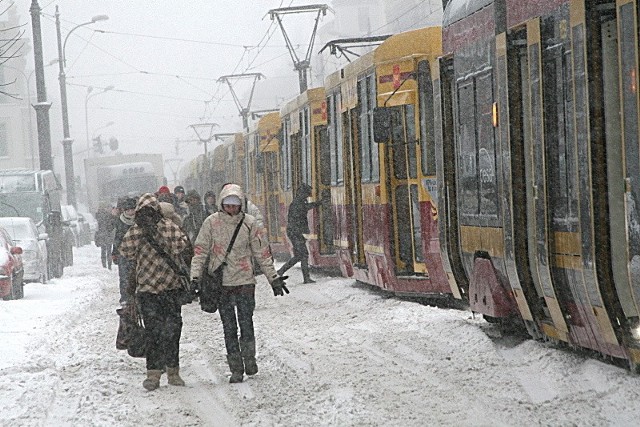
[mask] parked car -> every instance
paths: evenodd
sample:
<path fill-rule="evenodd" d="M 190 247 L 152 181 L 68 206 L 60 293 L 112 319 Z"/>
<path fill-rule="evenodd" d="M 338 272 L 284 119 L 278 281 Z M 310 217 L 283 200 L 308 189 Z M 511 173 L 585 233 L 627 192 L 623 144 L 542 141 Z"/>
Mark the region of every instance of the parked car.
<path fill-rule="evenodd" d="M 71 205 L 62 205 L 62 217 L 63 223 L 67 223 L 71 230 L 73 234 L 73 246 L 77 247 L 81 246 L 80 241 L 81 227 L 78 219 L 78 215 L 76 209 Z"/>
<path fill-rule="evenodd" d="M 24 297 L 24 283 L 23 279 L 24 275 L 22 256 L 21 258 L 22 250 L 19 246 L 14 246 L 11 237 L 4 228 L 0 228 L 0 295 L 4 300 L 19 299 Z"/>
<path fill-rule="evenodd" d="M 32 219 L 27 217 L 5 217 L 0 219 L 0 226 L 6 230 L 12 239 L 13 244 L 22 248 L 22 257 L 25 282 L 39 282 L 44 283 L 49 279 L 47 264 L 48 259 L 47 250 L 47 243 L 48 235 L 45 233 L 39 233 L 38 229 Z"/>
<path fill-rule="evenodd" d="M 61 208 L 61 216 L 63 229 L 62 250 L 63 266 L 73 266 L 73 247 L 76 246 L 77 238 L 76 240 L 77 226 L 77 214 L 74 220 L 66 206 L 68 205 L 63 205 Z M 75 212 L 74 208 L 73 212 Z"/>

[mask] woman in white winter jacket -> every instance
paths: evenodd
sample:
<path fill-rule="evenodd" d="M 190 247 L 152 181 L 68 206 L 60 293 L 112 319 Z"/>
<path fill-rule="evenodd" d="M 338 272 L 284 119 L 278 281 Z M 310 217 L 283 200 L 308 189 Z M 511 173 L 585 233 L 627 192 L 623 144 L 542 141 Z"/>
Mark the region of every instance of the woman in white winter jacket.
<path fill-rule="evenodd" d="M 227 249 L 238 224 L 243 221 L 233 246 L 226 259 L 226 264 L 223 269 L 223 291 L 217 306 L 223 326 L 228 363 L 232 374 L 229 382 L 242 382 L 244 373 L 254 375 L 258 370 L 255 358 L 255 339 L 253 321 L 253 314 L 255 307 L 255 286 L 256 282 L 253 272 L 252 259 L 255 259 L 271 285 L 275 296 L 281 296 L 288 292 L 283 278 L 279 277 L 275 270 L 265 229 L 252 215 L 241 212 L 244 205 L 244 197 L 241 187 L 235 184 L 228 184 L 222 190 L 218 199 L 220 203 L 220 210 L 207 218 L 204 222 L 196 239 L 191 268 L 191 281 L 197 281 L 206 267 L 211 273 L 223 263 Z M 204 264 L 209 254 L 210 258 L 208 265 Z M 240 339 L 238 339 L 238 325 L 240 329 Z"/>

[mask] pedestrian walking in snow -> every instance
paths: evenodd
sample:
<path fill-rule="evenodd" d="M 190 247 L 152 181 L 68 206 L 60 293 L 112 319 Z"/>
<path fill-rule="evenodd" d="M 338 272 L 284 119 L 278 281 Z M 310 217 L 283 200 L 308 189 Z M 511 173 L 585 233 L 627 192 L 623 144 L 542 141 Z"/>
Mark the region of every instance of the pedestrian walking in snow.
<path fill-rule="evenodd" d="M 310 276 L 308 262 L 308 258 L 309 254 L 306 245 L 306 240 L 303 234 L 309 233 L 308 219 L 307 214 L 309 210 L 320 205 L 320 202 L 309 203 L 307 200 L 311 193 L 311 187 L 306 184 L 302 184 L 298 189 L 289 207 L 286 230 L 287 235 L 293 247 L 293 257 L 286 262 L 278 271 L 278 275 L 282 276 L 286 271 L 298 262 L 300 262 L 303 275 L 303 283 L 316 283 Z"/>
<path fill-rule="evenodd" d="M 281 296 L 288 292 L 284 279 L 276 274 L 265 230 L 252 215 L 243 212 L 244 196 L 241 187 L 235 184 L 227 184 L 223 188 L 218 199 L 220 203 L 220 210 L 205 220 L 195 241 L 195 255 L 192 260 L 191 271 L 192 280 L 197 283 L 205 267 L 211 274 L 225 261 L 223 272 L 223 291 L 217 306 L 223 326 L 227 359 L 231 373 L 230 383 L 242 382 L 244 373 L 254 376 L 258 371 L 256 359 L 256 346 L 253 319 L 253 314 L 255 307 L 255 288 L 256 280 L 253 273 L 252 258 L 256 259 L 272 287 L 275 296 Z M 237 228 L 237 236 L 225 260 L 225 255 Z M 209 255 L 209 265 L 204 265 Z M 240 337 L 238 340 L 238 325 L 240 329 Z"/>
<path fill-rule="evenodd" d="M 103 268 L 111 269 L 112 260 L 110 255 L 114 237 L 115 224 L 117 220 L 117 212 L 113 212 L 116 210 L 105 203 L 102 203 L 98 211 L 95 216 L 97 223 L 97 230 L 94 237 L 95 245 L 101 248 L 101 260 Z"/>
<path fill-rule="evenodd" d="M 191 242 L 194 242 L 205 219 L 208 216 L 202 203 L 199 193 L 195 190 L 190 190 L 187 194 L 185 200 L 189 207 L 189 214 L 184 218 L 183 226 Z"/>
<path fill-rule="evenodd" d="M 217 212 L 218 210 L 217 204 L 216 201 L 216 195 L 214 191 L 207 191 L 205 194 L 204 198 L 205 204 L 205 210 L 207 214 L 207 216 Z"/>
<path fill-rule="evenodd" d="M 180 255 L 189 245 L 187 236 L 176 224 L 162 216 L 156 196 L 148 192 L 139 198 L 135 211 L 135 223 L 126 233 L 119 248 L 120 254 L 134 262 L 136 284 L 135 293 L 147 334 L 146 362 L 147 376 L 143 383 L 144 389 L 153 390 L 158 388 L 162 373 L 166 370 L 169 384 L 180 386 L 185 384 L 179 374 L 179 345 L 182 328 L 181 303 L 183 292 L 181 280 L 168 261 L 158 251 L 154 246 L 158 247 L 179 266 L 184 264 Z"/>
<path fill-rule="evenodd" d="M 118 207 L 122 212 L 117 219 L 115 227 L 115 233 L 113 245 L 111 253 L 111 258 L 114 263 L 118 265 L 120 296 L 120 304 L 124 305 L 132 302 L 131 297 L 127 294 L 129 271 L 132 265 L 132 261 L 120 256 L 119 247 L 125 234 L 134 223 L 135 211 L 137 200 L 134 198 L 125 198 L 118 202 Z"/>

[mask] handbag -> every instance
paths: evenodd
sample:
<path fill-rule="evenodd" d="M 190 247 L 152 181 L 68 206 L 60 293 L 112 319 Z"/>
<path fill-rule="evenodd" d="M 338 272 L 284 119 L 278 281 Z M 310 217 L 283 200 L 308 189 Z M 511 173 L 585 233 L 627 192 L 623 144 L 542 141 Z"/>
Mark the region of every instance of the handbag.
<path fill-rule="evenodd" d="M 141 317 L 135 304 L 131 304 L 124 308 L 117 309 L 116 311 L 120 318 L 119 326 L 116 339 L 116 348 L 119 350 L 126 350 L 131 357 L 146 357 L 146 331 Z"/>
<path fill-rule="evenodd" d="M 223 269 L 226 264 L 226 260 L 234 244 L 244 219 L 244 212 L 242 217 L 236 228 L 229 244 L 222 262 L 213 273 L 209 273 L 208 268 L 211 254 L 209 254 L 206 259 L 202 275 L 199 284 L 199 298 L 201 309 L 208 313 L 215 313 L 218 308 L 218 303 L 222 293 L 223 279 Z"/>
<path fill-rule="evenodd" d="M 140 357 L 145 357 L 147 344 L 146 330 L 144 326 L 142 318 L 136 307 L 136 303 L 131 305 L 134 307 L 135 313 L 134 322 L 129 333 L 129 339 L 127 347 L 127 351 L 130 356 L 135 358 Z"/>

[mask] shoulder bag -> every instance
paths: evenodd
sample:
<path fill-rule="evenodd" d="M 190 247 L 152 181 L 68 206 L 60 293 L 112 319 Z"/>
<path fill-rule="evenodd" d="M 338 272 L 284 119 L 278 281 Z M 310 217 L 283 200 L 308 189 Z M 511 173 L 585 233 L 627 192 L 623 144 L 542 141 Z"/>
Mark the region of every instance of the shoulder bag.
<path fill-rule="evenodd" d="M 208 313 L 215 313 L 218 308 L 218 303 L 222 292 L 223 274 L 223 268 L 226 264 L 226 260 L 235 242 L 237 236 L 244 220 L 244 213 L 242 218 L 236 227 L 233 235 L 226 251 L 223 261 L 214 272 L 210 274 L 208 270 L 211 255 L 210 252 L 207 256 L 199 284 L 199 297 L 201 309 Z"/>

